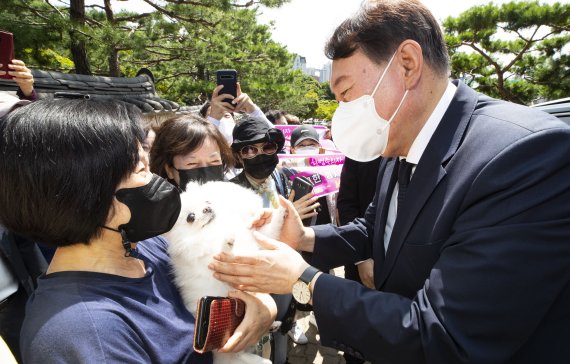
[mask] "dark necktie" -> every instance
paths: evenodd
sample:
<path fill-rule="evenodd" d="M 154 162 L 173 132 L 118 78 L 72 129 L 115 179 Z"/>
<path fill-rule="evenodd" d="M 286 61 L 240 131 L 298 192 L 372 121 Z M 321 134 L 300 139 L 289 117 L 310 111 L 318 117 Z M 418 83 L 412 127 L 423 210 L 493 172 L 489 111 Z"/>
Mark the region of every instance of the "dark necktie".
<path fill-rule="evenodd" d="M 408 162 L 404 159 L 402 159 L 399 164 L 398 173 L 398 185 L 399 185 L 397 201 L 397 215 L 400 213 L 401 207 L 405 197 L 406 192 L 410 179 L 410 178 L 414 164 Z"/>

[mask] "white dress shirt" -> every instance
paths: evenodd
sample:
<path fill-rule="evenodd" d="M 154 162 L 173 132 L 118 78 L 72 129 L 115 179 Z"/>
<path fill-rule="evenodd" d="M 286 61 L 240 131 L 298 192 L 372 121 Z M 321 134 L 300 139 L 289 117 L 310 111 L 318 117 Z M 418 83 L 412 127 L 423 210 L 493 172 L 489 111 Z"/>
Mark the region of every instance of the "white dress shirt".
<path fill-rule="evenodd" d="M 406 157 L 400 157 L 400 160 L 406 159 L 406 161 L 415 165 L 412 170 L 412 177 L 416 167 L 419 162 L 428 144 L 449 106 L 455 94 L 457 88 L 453 83 L 449 82 L 447 88 L 430 116 L 415 139 Z M 397 182 L 391 197 L 384 234 L 384 244 L 385 252 L 387 252 L 397 213 L 397 208 L 398 184 Z"/>

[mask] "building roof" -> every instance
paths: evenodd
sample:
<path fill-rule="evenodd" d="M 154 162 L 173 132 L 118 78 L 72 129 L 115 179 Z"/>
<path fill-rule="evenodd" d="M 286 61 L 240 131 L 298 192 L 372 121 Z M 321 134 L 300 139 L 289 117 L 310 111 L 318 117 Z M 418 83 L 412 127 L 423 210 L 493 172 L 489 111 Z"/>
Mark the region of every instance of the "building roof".
<path fill-rule="evenodd" d="M 92 76 L 73 74 L 69 74 L 51 71 L 31 70 L 34 77 L 34 87 L 39 98 L 52 98 L 56 92 L 63 92 L 87 95 L 92 98 L 119 100 L 133 104 L 139 108 L 143 113 L 167 111 L 171 112 L 179 109 L 179 105 L 174 102 L 159 97 L 156 92 L 152 73 L 146 69 L 141 69 L 135 78 Z M 11 80 L 0 79 L 0 91 L 16 91 L 18 86 Z"/>

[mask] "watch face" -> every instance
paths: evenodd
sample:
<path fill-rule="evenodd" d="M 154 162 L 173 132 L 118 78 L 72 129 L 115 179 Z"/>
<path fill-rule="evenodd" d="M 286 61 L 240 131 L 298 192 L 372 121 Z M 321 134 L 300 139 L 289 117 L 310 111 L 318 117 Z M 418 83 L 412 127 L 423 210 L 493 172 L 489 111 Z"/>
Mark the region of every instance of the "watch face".
<path fill-rule="evenodd" d="M 295 300 L 301 304 L 308 304 L 311 298 L 311 293 L 308 285 L 305 283 L 301 281 L 297 281 L 293 286 L 292 294 Z"/>

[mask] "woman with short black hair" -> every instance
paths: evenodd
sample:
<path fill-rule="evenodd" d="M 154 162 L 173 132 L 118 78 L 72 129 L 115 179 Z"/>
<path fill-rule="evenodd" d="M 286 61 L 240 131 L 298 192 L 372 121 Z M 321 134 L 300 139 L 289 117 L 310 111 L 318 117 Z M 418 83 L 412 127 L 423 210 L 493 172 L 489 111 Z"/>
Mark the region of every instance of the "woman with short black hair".
<path fill-rule="evenodd" d="M 142 144 L 144 136 L 138 111 L 122 103 L 104 103 L 91 100 L 43 100 L 12 112 L 0 125 L 0 220 L 8 229 L 33 240 L 43 242 L 57 248 L 46 274 L 39 279 L 38 287 L 29 299 L 21 337 L 22 356 L 25 363 L 83 362 L 90 363 L 212 363 L 211 354 L 200 355 L 191 350 L 195 320 L 185 307 L 171 278 L 165 240 L 160 235 L 172 227 L 180 211 L 180 199 L 178 189 L 159 176 L 150 173 Z M 259 310 L 265 306 L 258 304 L 251 311 L 258 315 L 262 312 L 261 323 L 244 328 L 261 332 L 272 323 L 270 310 Z"/>

